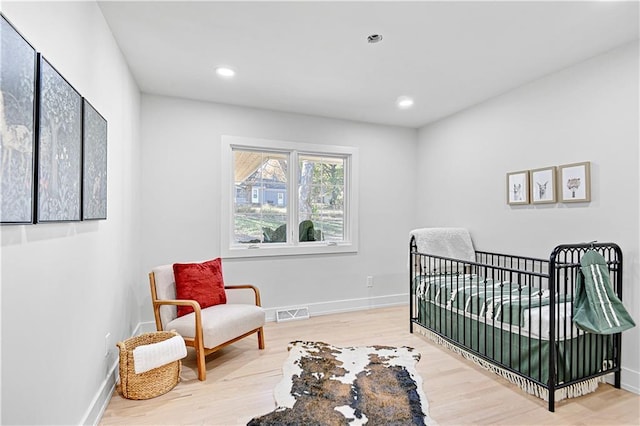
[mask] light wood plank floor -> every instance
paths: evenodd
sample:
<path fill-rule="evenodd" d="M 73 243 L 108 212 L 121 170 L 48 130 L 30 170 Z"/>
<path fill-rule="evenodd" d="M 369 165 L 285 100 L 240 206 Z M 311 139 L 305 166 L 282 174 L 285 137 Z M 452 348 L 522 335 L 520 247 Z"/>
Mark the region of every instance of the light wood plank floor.
<path fill-rule="evenodd" d="M 557 403 L 555 413 L 548 412 L 544 401 L 527 394 L 514 385 L 416 334 L 409 334 L 408 307 L 394 307 L 315 317 L 305 320 L 280 323 L 268 323 L 265 328 L 266 350 L 257 350 L 257 338 L 252 336 L 207 357 L 207 382 L 197 381 L 194 353 L 190 350 L 188 357 L 184 360 L 180 383 L 167 394 L 145 401 L 126 400 L 115 392 L 102 418 L 101 425 L 138 425 L 183 424 L 228 425 L 245 424 L 254 417 L 272 411 L 275 407 L 272 390 L 282 376 L 281 367 L 287 356 L 287 343 L 296 340 L 323 341 L 337 346 L 380 345 L 410 346 L 416 348 L 423 356 L 416 366 L 424 381 L 423 387 L 429 401 L 429 415 L 441 425 L 640 425 L 640 396 L 602 383 L 596 392 L 582 397 Z"/>

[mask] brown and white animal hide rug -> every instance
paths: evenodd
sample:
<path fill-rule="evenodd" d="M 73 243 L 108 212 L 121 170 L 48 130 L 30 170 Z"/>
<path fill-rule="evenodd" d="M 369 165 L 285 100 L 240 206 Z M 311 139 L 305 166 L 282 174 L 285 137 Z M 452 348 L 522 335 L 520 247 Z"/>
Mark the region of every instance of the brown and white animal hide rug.
<path fill-rule="evenodd" d="M 305 342 L 297 341 L 290 344 L 288 358 L 283 368 L 283 380 L 276 386 L 275 395 L 277 408 L 272 412 L 252 420 L 247 424 L 251 426 L 264 425 L 430 425 L 436 424 L 427 416 L 428 404 L 422 389 L 422 380 L 415 370 L 415 365 L 421 355 L 408 347 L 371 346 L 339 348 L 322 342 Z"/>

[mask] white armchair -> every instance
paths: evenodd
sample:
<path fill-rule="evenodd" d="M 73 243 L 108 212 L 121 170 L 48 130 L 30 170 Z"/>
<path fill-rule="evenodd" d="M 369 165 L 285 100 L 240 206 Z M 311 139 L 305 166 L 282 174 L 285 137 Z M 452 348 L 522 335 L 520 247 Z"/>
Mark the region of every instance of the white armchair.
<path fill-rule="evenodd" d="M 259 289 L 252 285 L 225 285 L 225 291 L 228 296 L 227 303 L 201 309 L 199 304 L 194 300 L 176 300 L 176 285 L 172 264 L 155 267 L 149 275 L 153 308 L 157 331 L 174 330 L 184 338 L 186 345 L 194 348 L 196 352 L 198 375 L 198 380 L 206 380 L 205 356 L 254 333 L 257 333 L 259 349 L 265 349 L 263 328 L 265 321 L 265 312 L 261 307 L 260 294 Z M 180 306 L 192 306 L 194 312 L 178 317 L 176 308 Z"/>

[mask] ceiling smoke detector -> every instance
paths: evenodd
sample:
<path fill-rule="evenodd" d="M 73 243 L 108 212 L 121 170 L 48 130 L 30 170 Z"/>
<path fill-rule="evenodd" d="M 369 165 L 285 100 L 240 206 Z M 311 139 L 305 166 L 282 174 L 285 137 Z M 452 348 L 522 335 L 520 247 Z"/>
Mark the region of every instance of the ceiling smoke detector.
<path fill-rule="evenodd" d="M 379 34 L 372 34 L 367 37 L 368 44 L 369 43 L 377 43 L 383 40 L 383 36 Z"/>

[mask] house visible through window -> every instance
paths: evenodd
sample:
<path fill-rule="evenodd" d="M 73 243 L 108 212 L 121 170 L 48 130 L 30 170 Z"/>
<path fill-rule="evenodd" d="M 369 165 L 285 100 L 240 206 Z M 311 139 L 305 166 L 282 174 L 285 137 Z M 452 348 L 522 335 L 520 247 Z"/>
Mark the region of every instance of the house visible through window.
<path fill-rule="evenodd" d="M 285 229 L 287 222 L 287 205 L 278 202 L 279 195 L 286 191 L 288 179 L 288 154 L 255 151 L 244 149 L 233 149 L 233 159 L 234 182 L 236 196 L 233 202 L 234 206 L 233 212 L 234 243 L 252 243 L 273 242 L 274 231 L 280 229 L 280 239 L 285 242 L 286 234 Z"/>
<path fill-rule="evenodd" d="M 228 256 L 249 256 L 357 251 L 357 215 L 356 186 L 357 150 L 349 147 L 301 144 L 290 142 L 271 141 L 225 136 L 223 140 L 223 194 L 228 202 L 223 209 L 222 252 Z"/>

